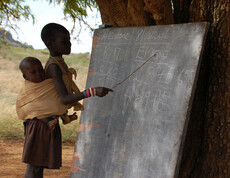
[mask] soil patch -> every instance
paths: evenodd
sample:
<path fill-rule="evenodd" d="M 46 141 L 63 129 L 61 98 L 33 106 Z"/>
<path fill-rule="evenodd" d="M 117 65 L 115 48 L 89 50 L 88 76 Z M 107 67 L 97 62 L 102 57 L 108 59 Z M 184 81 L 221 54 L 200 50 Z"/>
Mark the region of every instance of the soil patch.
<path fill-rule="evenodd" d="M 0 140 L 0 177 L 3 178 L 17 178 L 24 178 L 25 168 L 26 170 L 26 164 L 21 162 L 23 146 L 23 142 L 10 141 Z M 72 159 L 74 151 L 74 146 L 64 145 L 63 144 L 62 153 L 62 167 L 58 170 L 45 169 L 44 172 L 44 178 L 52 177 L 65 178 L 69 178 L 70 173 L 70 169 L 72 161 Z"/>

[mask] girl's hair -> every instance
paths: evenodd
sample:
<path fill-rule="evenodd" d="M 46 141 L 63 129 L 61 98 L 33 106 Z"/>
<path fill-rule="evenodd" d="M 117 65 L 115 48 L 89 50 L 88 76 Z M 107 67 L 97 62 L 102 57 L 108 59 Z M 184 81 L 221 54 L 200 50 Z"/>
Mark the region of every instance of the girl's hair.
<path fill-rule="evenodd" d="M 55 36 L 56 32 L 70 33 L 69 32 L 64 26 L 63 26 L 59 24 L 55 23 L 50 23 L 46 25 L 45 25 L 42 30 L 41 33 L 41 37 L 43 42 L 46 44 L 47 40 L 53 40 Z"/>

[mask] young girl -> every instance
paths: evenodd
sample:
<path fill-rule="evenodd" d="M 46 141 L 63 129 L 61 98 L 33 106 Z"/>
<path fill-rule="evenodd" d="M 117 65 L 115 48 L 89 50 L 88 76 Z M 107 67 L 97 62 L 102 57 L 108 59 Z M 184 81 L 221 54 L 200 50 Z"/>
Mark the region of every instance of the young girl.
<path fill-rule="evenodd" d="M 55 23 L 51 23 L 44 26 L 41 33 L 41 37 L 43 41 L 49 50 L 50 56 L 46 64 L 45 69 L 46 77 L 53 79 L 55 87 L 60 98 L 63 104 L 73 106 L 74 104 L 75 110 L 83 110 L 83 106 L 77 101 L 93 96 L 103 97 L 109 93 L 107 92 L 112 92 L 112 90 L 108 88 L 102 87 L 89 88 L 81 92 L 72 80 L 72 75 L 76 73 L 73 69 L 69 69 L 63 58 L 63 55 L 68 55 L 71 51 L 70 35 L 67 29 L 61 25 Z M 23 162 L 28 163 L 25 177 L 31 178 L 32 177 L 43 177 L 43 168 L 58 169 L 61 167 L 61 134 L 60 127 L 58 123 L 55 125 L 55 129 L 47 131 L 49 135 L 41 135 L 40 129 L 35 125 L 40 124 L 38 120 L 30 120 L 30 122 L 26 124 L 25 139 L 25 143 L 26 141 L 28 146 L 31 143 L 40 143 L 39 151 L 36 147 L 24 147 L 23 156 Z M 49 143 L 48 147 L 43 145 L 45 140 L 46 142 L 45 144 Z M 29 132 L 34 129 L 36 131 Z M 39 154 L 39 157 L 34 155 Z"/>

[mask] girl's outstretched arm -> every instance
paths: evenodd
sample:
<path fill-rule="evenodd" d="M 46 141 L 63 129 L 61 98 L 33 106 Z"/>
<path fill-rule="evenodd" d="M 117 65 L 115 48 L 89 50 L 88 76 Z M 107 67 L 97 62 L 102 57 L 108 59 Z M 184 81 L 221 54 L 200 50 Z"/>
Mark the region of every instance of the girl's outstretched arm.
<path fill-rule="evenodd" d="M 71 104 L 81 100 L 85 98 L 83 92 L 78 93 L 74 94 L 68 94 L 66 87 L 62 78 L 62 72 L 58 65 L 54 64 L 50 64 L 48 67 L 47 73 L 47 77 L 49 78 L 53 78 L 54 82 L 57 92 L 60 97 L 63 104 Z M 96 95 L 100 97 L 103 97 L 109 93 L 107 92 L 112 92 L 114 91 L 108 88 L 102 87 L 95 87 L 96 91 Z"/>

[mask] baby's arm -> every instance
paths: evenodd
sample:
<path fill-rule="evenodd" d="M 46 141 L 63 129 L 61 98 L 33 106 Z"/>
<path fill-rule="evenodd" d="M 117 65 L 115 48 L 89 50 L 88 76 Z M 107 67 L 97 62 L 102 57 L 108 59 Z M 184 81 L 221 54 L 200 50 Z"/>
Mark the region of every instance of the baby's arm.
<path fill-rule="evenodd" d="M 77 120 L 78 119 L 78 115 L 77 117 L 76 112 L 75 112 L 71 115 L 69 115 L 70 121 Z"/>
<path fill-rule="evenodd" d="M 62 72 L 58 65 L 54 64 L 50 64 L 47 71 L 48 73 L 48 77 L 53 78 L 54 82 L 57 92 L 59 95 L 64 105 L 65 104 L 71 104 L 76 102 L 85 98 L 83 92 L 78 93 L 74 94 L 68 94 L 66 87 L 62 78 Z M 103 87 L 95 87 L 96 91 L 96 95 L 100 97 L 102 97 L 108 94 L 108 92 L 112 91 L 111 89 Z"/>

